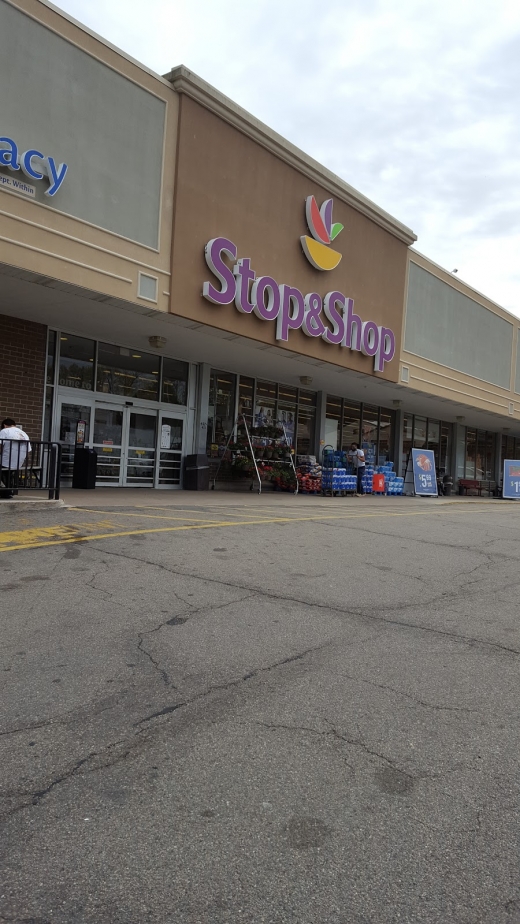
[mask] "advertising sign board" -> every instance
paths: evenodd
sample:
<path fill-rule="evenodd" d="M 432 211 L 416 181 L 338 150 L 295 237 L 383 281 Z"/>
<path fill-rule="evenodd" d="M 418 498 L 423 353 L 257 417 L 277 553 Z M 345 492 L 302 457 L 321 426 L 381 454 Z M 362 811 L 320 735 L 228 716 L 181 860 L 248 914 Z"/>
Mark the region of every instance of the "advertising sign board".
<path fill-rule="evenodd" d="M 502 494 L 503 498 L 512 499 L 520 499 L 520 460 L 504 460 L 503 465 L 503 487 Z"/>
<path fill-rule="evenodd" d="M 414 491 L 416 495 L 423 496 L 438 496 L 437 482 L 435 466 L 434 450 L 418 449 L 412 448 L 412 462 L 414 482 Z"/>

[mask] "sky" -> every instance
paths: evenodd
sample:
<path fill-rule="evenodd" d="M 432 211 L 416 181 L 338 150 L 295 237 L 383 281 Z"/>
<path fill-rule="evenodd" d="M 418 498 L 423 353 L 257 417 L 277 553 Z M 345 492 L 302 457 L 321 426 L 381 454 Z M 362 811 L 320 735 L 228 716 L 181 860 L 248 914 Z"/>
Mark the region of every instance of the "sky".
<path fill-rule="evenodd" d="M 56 5 L 156 72 L 163 74 L 182 63 L 411 228 L 418 238 L 415 248 L 487 296 L 520 317 L 520 2 L 516 0 L 279 0 L 237 0 L 231 5 L 215 0 L 62 0 Z"/>

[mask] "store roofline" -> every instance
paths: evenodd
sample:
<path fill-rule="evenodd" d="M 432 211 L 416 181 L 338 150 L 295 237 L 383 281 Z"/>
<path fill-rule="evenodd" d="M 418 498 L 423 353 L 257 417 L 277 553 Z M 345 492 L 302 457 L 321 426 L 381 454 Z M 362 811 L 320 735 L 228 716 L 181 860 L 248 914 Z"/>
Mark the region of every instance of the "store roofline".
<path fill-rule="evenodd" d="M 408 245 L 417 240 L 415 233 L 339 177 L 215 88 L 184 65 L 175 66 L 168 74 L 162 76 L 143 64 L 66 12 L 47 0 L 39 0 L 40 3 L 164 85 L 172 87 L 179 93 L 183 93 L 208 109 L 320 185 L 324 186 L 336 196 Z M 6 1 L 32 18 L 37 18 L 14 0 Z"/>
<path fill-rule="evenodd" d="M 171 86 L 170 82 L 151 68 L 144 64 L 74 17 L 64 10 L 48 0 L 37 0 L 40 4 L 70 23 L 145 73 L 158 80 L 162 85 Z M 53 27 L 39 19 L 35 14 L 28 11 L 22 3 L 18 3 L 17 0 L 4 0 L 9 4 L 31 18 L 37 21 L 46 28 L 49 28 L 54 31 Z M 72 42 L 67 36 L 62 36 L 67 41 Z"/>
<path fill-rule="evenodd" d="M 413 231 L 386 212 L 347 183 L 279 134 L 183 65 L 173 68 L 165 77 L 178 93 L 183 93 L 209 110 L 318 184 L 325 187 L 337 197 L 361 213 L 408 245 L 412 244 L 417 238 Z"/>

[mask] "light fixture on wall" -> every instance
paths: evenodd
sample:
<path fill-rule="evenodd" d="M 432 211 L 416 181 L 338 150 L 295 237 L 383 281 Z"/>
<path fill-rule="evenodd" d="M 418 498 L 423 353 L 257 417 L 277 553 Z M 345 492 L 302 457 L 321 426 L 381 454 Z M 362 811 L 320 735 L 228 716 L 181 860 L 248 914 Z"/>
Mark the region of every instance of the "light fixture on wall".
<path fill-rule="evenodd" d="M 456 274 L 458 273 L 458 269 L 456 268 L 451 271 L 452 274 Z"/>
<path fill-rule="evenodd" d="M 510 428 L 508 427 L 503 427 L 503 432 L 506 434 L 510 432 Z"/>
<path fill-rule="evenodd" d="M 301 385 L 305 385 L 309 386 L 312 384 L 313 378 L 310 376 L 300 376 L 299 379 Z"/>
<path fill-rule="evenodd" d="M 465 417 L 463 416 L 456 416 L 456 420 L 458 423 L 462 423 L 465 421 Z"/>
<path fill-rule="evenodd" d="M 166 338 L 161 336 L 153 335 L 148 338 L 149 346 L 155 349 L 161 349 L 165 346 L 167 342 Z"/>
<path fill-rule="evenodd" d="M 400 408 L 402 405 L 402 401 L 398 399 L 394 399 L 392 403 L 395 409 L 396 408 Z"/>

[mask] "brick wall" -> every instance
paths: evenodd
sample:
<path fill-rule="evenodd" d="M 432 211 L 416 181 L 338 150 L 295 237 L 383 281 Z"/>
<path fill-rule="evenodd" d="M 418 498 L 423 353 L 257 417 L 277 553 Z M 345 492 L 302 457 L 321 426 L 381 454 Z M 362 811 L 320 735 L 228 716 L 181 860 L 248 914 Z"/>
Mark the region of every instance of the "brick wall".
<path fill-rule="evenodd" d="M 0 314 L 0 421 L 7 416 L 14 418 L 33 439 L 41 439 L 46 357 L 47 328 L 43 325 Z"/>

